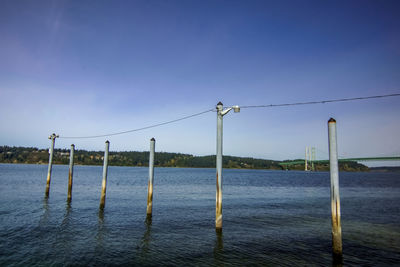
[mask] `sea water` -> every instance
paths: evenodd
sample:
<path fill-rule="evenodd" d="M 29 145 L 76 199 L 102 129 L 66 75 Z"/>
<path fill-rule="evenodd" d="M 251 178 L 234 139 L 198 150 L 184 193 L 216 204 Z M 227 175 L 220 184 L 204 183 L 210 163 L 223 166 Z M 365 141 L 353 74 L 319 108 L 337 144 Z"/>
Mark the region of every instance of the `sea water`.
<path fill-rule="evenodd" d="M 68 166 L 58 165 L 53 166 L 49 199 L 44 198 L 47 172 L 47 165 L 0 164 L 0 266 L 92 265 L 175 266 L 293 266 L 332 266 L 331 243 L 330 179 L 328 172 L 273 171 L 265 170 L 237 170 L 225 169 L 223 173 L 223 232 L 218 234 L 215 230 L 215 208 L 216 180 L 215 169 L 173 168 L 155 168 L 153 208 L 152 219 L 146 219 L 148 169 L 143 167 L 109 167 L 105 210 L 99 211 L 102 176 L 102 166 L 74 166 L 72 202 L 67 203 Z M 400 173 L 339 173 L 344 265 L 395 265 L 400 263 Z"/>

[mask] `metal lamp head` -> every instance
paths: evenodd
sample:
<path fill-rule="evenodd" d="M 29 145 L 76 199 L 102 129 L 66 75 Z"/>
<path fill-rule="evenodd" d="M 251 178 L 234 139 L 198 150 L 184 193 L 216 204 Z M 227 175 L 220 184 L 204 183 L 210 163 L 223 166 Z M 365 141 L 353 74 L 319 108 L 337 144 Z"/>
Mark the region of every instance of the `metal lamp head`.
<path fill-rule="evenodd" d="M 236 106 L 233 106 L 234 111 L 235 113 L 239 113 L 240 112 L 240 108 L 237 104 Z"/>

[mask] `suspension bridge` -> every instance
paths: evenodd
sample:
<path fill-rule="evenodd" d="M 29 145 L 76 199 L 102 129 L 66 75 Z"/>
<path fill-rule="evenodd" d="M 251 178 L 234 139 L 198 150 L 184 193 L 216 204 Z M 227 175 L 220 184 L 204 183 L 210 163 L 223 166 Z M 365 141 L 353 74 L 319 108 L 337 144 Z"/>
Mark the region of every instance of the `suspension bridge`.
<path fill-rule="evenodd" d="M 400 156 L 392 156 L 390 157 L 366 157 L 346 158 L 340 158 L 338 159 L 339 163 L 342 162 L 357 162 L 376 161 L 400 161 Z M 285 166 L 303 164 L 305 163 L 305 159 L 301 160 L 285 161 L 279 163 L 280 165 Z M 313 160 L 312 162 L 314 163 L 323 164 L 328 164 L 330 160 Z"/>

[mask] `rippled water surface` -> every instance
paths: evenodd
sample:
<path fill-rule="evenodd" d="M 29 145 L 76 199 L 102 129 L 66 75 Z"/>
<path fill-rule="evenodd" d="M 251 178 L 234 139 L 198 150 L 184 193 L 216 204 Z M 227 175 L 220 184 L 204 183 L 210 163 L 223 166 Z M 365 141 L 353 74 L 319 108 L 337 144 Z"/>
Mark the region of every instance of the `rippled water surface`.
<path fill-rule="evenodd" d="M 224 170 L 223 185 L 223 231 L 220 235 L 214 230 L 215 208 L 215 169 L 155 168 L 153 215 L 152 220 L 146 220 L 146 208 L 148 168 L 109 167 L 105 212 L 99 212 L 102 167 L 88 166 L 75 166 L 72 203 L 67 203 L 68 166 L 54 165 L 49 200 L 44 199 L 47 169 L 46 165 L 22 165 L 0 164 L 0 265 L 180 265 L 213 266 L 287 265 L 328 266 L 332 265 L 329 172 L 314 173 L 253 170 Z M 395 173 L 340 173 L 344 265 L 395 265 L 400 263 L 400 175 Z"/>

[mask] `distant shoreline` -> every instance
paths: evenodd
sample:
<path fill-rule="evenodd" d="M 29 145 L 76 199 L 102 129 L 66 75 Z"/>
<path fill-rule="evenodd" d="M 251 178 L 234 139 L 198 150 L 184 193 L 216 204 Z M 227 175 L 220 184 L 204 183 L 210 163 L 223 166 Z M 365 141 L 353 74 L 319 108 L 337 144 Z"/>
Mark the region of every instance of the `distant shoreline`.
<path fill-rule="evenodd" d="M 386 166 L 382 166 L 380 167 L 370 167 L 368 171 L 359 171 L 362 172 L 377 172 L 381 173 L 390 172 L 400 172 L 400 167 Z M 187 167 L 167 166 L 157 166 L 155 167 L 162 168 L 183 168 L 204 169 L 215 169 L 215 167 Z M 261 170 L 282 171 L 286 171 L 286 170 L 268 169 L 256 168 L 258 169 L 244 168 L 234 168 L 224 167 L 224 169 L 243 170 Z M 46 166 L 49 164 L 47 163 L 18 163 L 0 162 L 0 164 L 30 165 L 41 165 Z M 125 167 L 142 168 L 146 168 L 149 166 L 140 166 L 120 165 L 110 165 L 108 166 L 115 167 Z M 79 164 L 74 164 L 74 166 L 82 166 L 101 167 L 102 165 Z M 57 165 L 68 166 L 68 164 L 56 163 L 52 165 Z M 328 172 L 329 170 L 318 170 L 314 172 Z M 303 170 L 287 170 L 289 171 L 305 171 Z M 343 172 L 347 172 L 349 171 L 345 171 Z"/>
<path fill-rule="evenodd" d="M 228 169 L 237 169 L 285 170 L 305 171 L 304 159 L 285 160 L 285 161 L 223 155 L 223 168 Z M 156 152 L 154 166 L 159 167 L 188 168 L 215 168 L 216 160 L 216 155 L 200 156 L 196 156 L 188 154 L 165 152 Z M 49 155 L 48 149 L 40 149 L 33 147 L 20 147 L 0 146 L 0 163 L 25 164 L 33 164 L 48 165 Z M 148 166 L 149 158 L 149 151 L 127 151 L 117 152 L 111 151 L 109 154 L 108 166 L 114 166 L 137 167 L 144 167 Z M 103 166 L 104 151 L 97 151 L 75 150 L 74 157 L 74 165 L 91 166 Z M 397 169 L 383 167 L 375 168 L 370 168 L 355 161 L 349 161 L 345 162 L 339 162 L 339 170 L 350 172 L 387 171 L 392 170 L 397 171 Z M 54 149 L 53 164 L 58 165 L 69 165 L 69 149 Z M 313 165 L 315 171 L 329 171 L 329 162 L 321 163 L 315 162 Z M 292 163 L 287 166 L 281 163 Z"/>
<path fill-rule="evenodd" d="M 359 171 L 362 172 L 400 172 L 400 167 L 386 166 L 383 166 L 379 167 L 369 167 L 369 171 Z M 260 170 L 283 171 L 287 171 L 283 169 L 281 170 L 276 169 L 250 168 L 234 168 L 224 167 L 224 169 L 245 170 Z M 157 166 L 155 167 L 162 168 L 183 168 L 204 169 L 213 169 L 216 167 L 198 167 L 166 166 Z M 4 162 L 0 162 L 0 164 L 10 164 L 21 165 L 25 164 L 30 165 L 43 165 L 47 167 L 48 163 L 16 163 Z M 108 166 L 117 167 L 127 167 L 142 168 L 146 168 L 149 166 L 140 166 L 120 165 L 110 165 Z M 74 164 L 74 166 L 84 166 L 101 167 L 102 165 L 80 164 Z M 52 165 L 57 165 L 68 166 L 68 164 L 56 163 Z M 316 172 L 327 172 L 330 170 L 316 170 L 318 171 L 313 171 Z M 303 170 L 287 170 L 290 171 L 305 171 Z M 348 171 L 343 171 L 346 172 L 350 172 Z"/>
<path fill-rule="evenodd" d="M 379 167 L 369 167 L 369 171 L 359 171 L 362 172 L 400 172 L 400 167 L 386 166 L 383 166 Z M 248 168 L 236 168 L 224 167 L 224 169 L 245 170 L 262 170 L 283 171 L 287 171 L 283 169 L 280 170 L 278 169 Z M 184 168 L 205 169 L 213 169 L 216 167 L 195 167 L 175 166 L 157 166 L 155 167 L 164 168 Z M 14 164 L 19 165 L 17 164 L 24 165 L 22 164 L 35 165 L 43 165 L 47 167 L 48 163 L 24 163 L 0 162 L 0 164 Z M 108 166 L 117 167 L 127 167 L 142 168 L 146 168 L 149 166 L 141 166 L 121 165 L 110 165 Z M 100 167 L 103 165 L 83 164 L 74 164 L 74 166 L 91 166 L 95 167 L 96 166 Z M 68 164 L 59 163 L 55 163 L 52 165 L 57 165 L 68 166 Z M 330 170 L 328 170 L 317 170 L 313 172 L 326 172 Z M 303 170 L 287 170 L 290 171 L 305 171 Z M 347 172 L 349 171 L 344 171 Z"/>
<path fill-rule="evenodd" d="M 372 172 L 400 172 L 400 165 L 399 167 L 391 166 L 383 166 L 379 167 L 369 167 L 369 170 Z"/>

